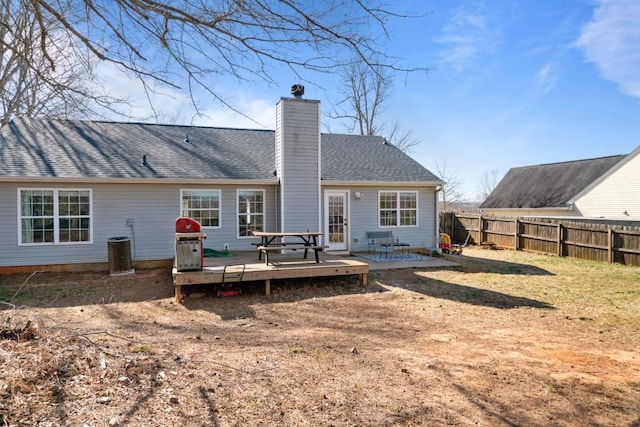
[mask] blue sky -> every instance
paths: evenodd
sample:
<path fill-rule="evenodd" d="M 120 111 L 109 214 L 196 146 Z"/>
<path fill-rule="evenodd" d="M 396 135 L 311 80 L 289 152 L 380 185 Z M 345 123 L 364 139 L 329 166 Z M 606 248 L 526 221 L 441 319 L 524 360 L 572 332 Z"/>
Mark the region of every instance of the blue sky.
<path fill-rule="evenodd" d="M 448 169 L 458 177 L 464 197 L 470 201 L 477 199 L 479 181 L 483 175 L 494 170 L 502 176 L 512 167 L 630 153 L 640 145 L 640 0 L 464 0 L 416 0 L 401 3 L 409 11 L 428 12 L 424 17 L 394 22 L 391 27 L 391 38 L 385 47 L 391 55 L 402 58 L 402 65 L 428 67 L 430 71 L 397 78 L 385 111 L 385 121 L 396 121 L 421 142 L 409 154 L 435 173 L 434 162 L 446 163 Z M 279 87 L 269 87 L 262 81 L 239 83 L 232 81 L 222 82 L 220 89 L 231 102 L 266 128 L 273 129 L 275 125 L 275 104 L 280 97 L 289 95 L 290 85 L 298 82 L 292 72 L 283 70 Z M 161 111 L 176 122 L 229 127 L 257 128 L 261 126 L 204 99 L 206 116 L 193 119 L 187 95 L 176 92 L 158 99 Z M 337 75 L 308 75 L 305 98 L 319 99 L 326 111 L 330 99 L 336 99 Z M 121 91 L 135 98 L 137 90 L 129 79 L 106 69 L 114 95 Z M 344 133 L 342 125 L 325 118 L 324 129 Z M 143 107 L 131 113 L 144 115 Z"/>

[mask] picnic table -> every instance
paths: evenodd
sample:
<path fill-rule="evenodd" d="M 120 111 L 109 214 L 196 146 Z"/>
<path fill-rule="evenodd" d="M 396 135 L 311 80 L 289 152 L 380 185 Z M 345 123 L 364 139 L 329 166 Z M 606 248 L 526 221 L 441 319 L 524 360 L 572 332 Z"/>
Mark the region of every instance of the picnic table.
<path fill-rule="evenodd" d="M 265 258 L 265 263 L 268 264 L 268 256 L 269 252 L 288 250 L 304 250 L 304 257 L 306 260 L 309 249 L 315 251 L 315 261 L 319 264 L 319 252 L 328 247 L 328 246 L 318 244 L 318 236 L 322 236 L 323 232 L 315 232 L 311 231 L 301 232 L 268 232 L 252 231 L 253 235 L 261 238 L 261 242 L 257 244 L 258 258 L 260 260 L 264 252 Z"/>

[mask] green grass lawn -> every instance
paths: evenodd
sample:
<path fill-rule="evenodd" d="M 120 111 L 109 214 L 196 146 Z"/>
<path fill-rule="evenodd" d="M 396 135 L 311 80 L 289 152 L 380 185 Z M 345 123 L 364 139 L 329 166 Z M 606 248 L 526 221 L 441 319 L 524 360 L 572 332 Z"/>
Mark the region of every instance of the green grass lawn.
<path fill-rule="evenodd" d="M 621 334 L 637 336 L 640 329 L 640 268 L 611 264 L 505 250 L 490 250 L 471 248 L 466 248 L 462 257 L 447 257 L 461 266 L 450 270 L 427 272 L 424 277 L 484 290 L 489 290 L 540 302 L 562 311 L 569 316 L 591 320 L 607 327 L 616 328 Z"/>

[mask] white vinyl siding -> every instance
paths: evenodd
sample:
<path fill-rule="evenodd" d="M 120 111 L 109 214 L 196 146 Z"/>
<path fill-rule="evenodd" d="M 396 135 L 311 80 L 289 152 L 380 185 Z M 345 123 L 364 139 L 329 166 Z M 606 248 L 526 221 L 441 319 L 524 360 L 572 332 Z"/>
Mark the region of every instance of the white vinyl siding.
<path fill-rule="evenodd" d="M 115 237 L 127 237 L 131 239 L 131 253 L 133 261 L 167 260 L 174 258 L 175 246 L 175 220 L 181 214 L 180 190 L 186 188 L 178 184 L 157 185 L 141 184 L 93 184 L 91 190 L 91 241 L 84 244 L 20 244 L 18 228 L 20 220 L 19 183 L 0 183 L 0 267 L 11 266 L 99 263 L 108 263 L 108 239 Z M 226 243 L 232 251 L 255 250 L 250 243 L 258 239 L 237 238 L 237 187 L 232 185 L 217 186 L 221 192 L 220 227 L 206 231 L 207 237 L 203 243 L 205 247 L 222 251 Z M 275 206 L 277 187 L 273 186 L 250 187 L 264 192 L 265 230 L 275 229 Z M 58 189 L 64 186 L 41 183 L 37 187 L 44 190 Z M 190 184 L 188 189 L 207 190 L 212 186 Z"/>
<path fill-rule="evenodd" d="M 368 251 L 366 232 L 371 231 L 393 231 L 393 236 L 397 238 L 404 243 L 409 243 L 412 248 L 430 248 L 437 247 L 439 236 L 437 229 L 436 212 L 436 186 L 429 186 L 412 189 L 400 188 L 396 187 L 385 189 L 369 186 L 355 186 L 343 187 L 334 186 L 326 187 L 324 191 L 337 191 L 341 189 L 350 189 L 349 210 L 350 221 L 348 223 L 348 230 L 350 241 L 349 250 L 353 252 Z M 379 208 L 378 195 L 380 191 L 392 192 L 405 191 L 417 191 L 418 197 L 417 219 L 418 227 L 396 227 L 392 228 L 379 226 Z M 355 192 L 360 193 L 360 198 L 355 197 Z"/>
<path fill-rule="evenodd" d="M 52 245 L 56 244 L 91 243 L 92 239 L 92 189 L 74 189 L 18 188 L 18 245 Z"/>
<path fill-rule="evenodd" d="M 278 175 L 281 181 L 280 190 L 280 231 L 302 231 L 307 230 L 316 231 L 320 229 L 322 213 L 320 208 L 322 204 L 320 189 L 320 106 L 318 101 L 299 99 L 283 99 L 277 104 L 278 118 L 281 128 L 277 131 L 276 138 Z"/>
<path fill-rule="evenodd" d="M 583 217 L 597 217 L 640 220 L 640 148 L 625 159 L 623 164 L 606 176 L 603 180 L 581 195 L 575 201 L 575 206 Z"/>
<path fill-rule="evenodd" d="M 379 227 L 415 227 L 419 224 L 417 222 L 418 214 L 418 193 L 415 191 L 379 191 L 378 196 L 379 222 Z"/>
<path fill-rule="evenodd" d="M 265 194 L 263 190 L 255 190 L 239 189 L 237 191 L 238 223 L 238 237 L 253 237 L 251 231 L 264 231 L 265 198 Z"/>
<path fill-rule="evenodd" d="M 181 216 L 193 218 L 200 223 L 202 227 L 209 228 L 220 228 L 221 194 L 220 190 L 198 189 L 200 190 L 186 189 L 181 189 Z"/>

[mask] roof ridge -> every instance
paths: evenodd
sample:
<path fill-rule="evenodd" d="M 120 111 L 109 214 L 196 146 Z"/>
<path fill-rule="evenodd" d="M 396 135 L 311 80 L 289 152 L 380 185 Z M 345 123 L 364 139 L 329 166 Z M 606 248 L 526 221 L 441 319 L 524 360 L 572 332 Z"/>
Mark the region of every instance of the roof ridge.
<path fill-rule="evenodd" d="M 29 121 L 69 123 L 97 124 L 130 125 L 156 126 L 161 127 L 190 128 L 228 130 L 246 131 L 267 132 L 276 132 L 272 129 L 233 128 L 231 127 L 224 127 L 200 125 L 173 124 L 165 123 L 154 123 L 134 121 L 129 122 L 109 120 L 70 119 L 48 118 L 16 117 L 10 121 L 16 120 Z"/>
<path fill-rule="evenodd" d="M 616 155 L 612 155 L 593 158 L 585 159 L 573 160 L 557 162 L 545 163 L 530 165 L 514 167 L 511 169 L 518 169 L 531 168 L 543 166 L 559 165 L 591 161 L 609 159 L 619 157 L 624 158 L 629 154 L 618 154 Z"/>

